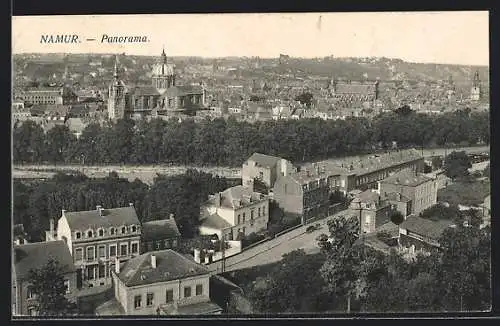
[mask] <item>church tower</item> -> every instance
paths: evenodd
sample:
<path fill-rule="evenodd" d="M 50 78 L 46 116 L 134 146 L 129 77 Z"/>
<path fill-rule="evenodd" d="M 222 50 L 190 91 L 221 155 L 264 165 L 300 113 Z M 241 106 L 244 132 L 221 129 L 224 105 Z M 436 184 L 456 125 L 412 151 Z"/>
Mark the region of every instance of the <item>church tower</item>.
<path fill-rule="evenodd" d="M 479 77 L 479 73 L 477 70 L 474 75 L 473 82 L 471 90 L 471 100 L 474 101 L 479 101 L 481 97 L 481 82 Z"/>
<path fill-rule="evenodd" d="M 124 118 L 125 114 L 125 86 L 122 80 L 120 80 L 118 74 L 117 59 L 115 56 L 115 61 L 113 79 L 113 83 L 109 86 L 108 107 L 108 117 L 113 120 L 120 119 Z"/>
<path fill-rule="evenodd" d="M 164 48 L 161 55 L 161 62 L 153 67 L 152 76 L 152 86 L 156 88 L 160 93 L 164 93 L 165 90 L 171 87 L 175 86 L 175 81 L 176 77 L 175 72 L 175 67 L 173 64 L 169 64 Z"/>

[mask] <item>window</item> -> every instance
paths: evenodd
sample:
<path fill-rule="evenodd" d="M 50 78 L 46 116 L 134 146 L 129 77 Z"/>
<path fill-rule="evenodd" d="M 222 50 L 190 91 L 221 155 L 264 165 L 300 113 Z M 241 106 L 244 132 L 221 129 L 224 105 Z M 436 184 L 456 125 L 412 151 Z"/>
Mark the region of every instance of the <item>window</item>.
<path fill-rule="evenodd" d="M 259 179 L 262 180 L 263 178 L 263 172 L 261 172 L 263 171 L 259 172 Z"/>
<path fill-rule="evenodd" d="M 90 237 L 88 238 L 93 237 L 93 233 L 92 230 L 89 230 L 87 233 L 87 237 Z"/>
<path fill-rule="evenodd" d="M 258 211 L 258 217 L 262 216 L 261 215 L 261 209 L 259 206 Z"/>
<path fill-rule="evenodd" d="M 156 244 L 156 250 L 160 250 L 161 248 L 161 241 L 157 241 Z"/>
<path fill-rule="evenodd" d="M 110 234 L 113 235 L 115 234 L 115 228 L 111 228 L 110 230 Z"/>
<path fill-rule="evenodd" d="M 76 248 L 75 251 L 75 261 L 79 261 L 83 260 L 83 249 L 81 248 Z"/>
<path fill-rule="evenodd" d="M 106 247 L 103 245 L 102 245 L 98 247 L 98 257 L 101 258 L 105 258 L 106 255 L 105 252 Z"/>
<path fill-rule="evenodd" d="M 135 233 L 137 230 L 136 226 L 132 226 L 131 228 L 131 232 Z"/>
<path fill-rule="evenodd" d="M 169 240 L 165 240 L 164 243 L 164 247 L 168 249 L 169 247 L 170 249 L 170 241 Z"/>
<path fill-rule="evenodd" d="M 251 210 L 251 215 L 250 219 L 253 220 L 254 218 L 254 210 Z"/>
<path fill-rule="evenodd" d="M 95 271 L 94 266 L 87 266 L 87 278 L 90 280 L 94 280 L 95 278 Z"/>
<path fill-rule="evenodd" d="M 134 298 L 134 308 L 137 309 L 141 307 L 142 296 L 140 295 L 136 295 Z"/>
<path fill-rule="evenodd" d="M 81 237 L 81 233 L 80 232 L 76 232 L 75 235 L 76 239 L 80 239 Z"/>
<path fill-rule="evenodd" d="M 105 266 L 103 265 L 99 265 L 98 270 L 98 277 L 100 278 L 104 278 L 105 276 Z"/>
<path fill-rule="evenodd" d="M 147 296 L 147 306 L 151 306 L 153 305 L 154 295 L 153 293 L 148 293 Z"/>
<path fill-rule="evenodd" d="M 197 286 L 196 284 L 196 296 L 199 296 L 203 294 L 203 288 L 202 284 L 198 284 Z"/>
<path fill-rule="evenodd" d="M 243 213 L 242 218 L 242 223 L 246 223 L 245 222 L 246 213 Z"/>
<path fill-rule="evenodd" d="M 131 246 L 131 250 L 132 254 L 134 254 L 138 253 L 138 243 L 132 243 Z"/>
<path fill-rule="evenodd" d="M 116 255 L 116 245 L 110 245 L 109 248 L 109 257 L 115 257 Z"/>
<path fill-rule="evenodd" d="M 66 294 L 69 294 L 70 292 L 70 282 L 69 280 L 65 280 L 64 283 L 64 285 L 66 289 Z"/>
<path fill-rule="evenodd" d="M 126 233 L 126 227 L 122 227 L 121 229 L 121 233 L 124 234 Z"/>
<path fill-rule="evenodd" d="M 238 213 L 237 220 L 237 224 L 240 224 L 241 219 L 241 215 L 239 214 Z"/>
<path fill-rule="evenodd" d="M 175 239 L 173 240 L 172 241 L 172 246 L 175 247 L 177 246 L 177 240 Z"/>
<path fill-rule="evenodd" d="M 126 244 L 121 244 L 120 247 L 120 255 L 122 256 L 126 256 L 128 253 L 128 245 Z"/>
<path fill-rule="evenodd" d="M 173 301 L 173 290 L 169 289 L 167 290 L 166 291 L 166 303 L 174 302 Z"/>
<path fill-rule="evenodd" d="M 93 247 L 87 247 L 87 261 L 93 261 L 95 258 L 95 248 Z"/>
<path fill-rule="evenodd" d="M 184 297 L 186 298 L 191 296 L 191 287 L 184 287 Z"/>
<path fill-rule="evenodd" d="M 104 230 L 103 229 L 99 229 L 98 233 L 99 237 L 105 236 L 104 235 Z"/>
<path fill-rule="evenodd" d="M 29 299 L 34 298 L 35 295 L 33 291 L 33 287 L 29 286 L 27 289 L 27 298 Z"/>
<path fill-rule="evenodd" d="M 266 214 L 266 206 L 264 205 L 262 209 L 262 215 L 265 216 Z"/>

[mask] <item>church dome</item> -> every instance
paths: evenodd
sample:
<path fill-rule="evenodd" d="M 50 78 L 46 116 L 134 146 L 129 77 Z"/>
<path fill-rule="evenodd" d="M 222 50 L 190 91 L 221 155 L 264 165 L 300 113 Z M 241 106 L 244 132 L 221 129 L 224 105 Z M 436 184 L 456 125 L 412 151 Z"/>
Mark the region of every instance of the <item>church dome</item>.
<path fill-rule="evenodd" d="M 152 73 L 154 76 L 169 75 L 174 75 L 175 66 L 174 64 L 166 63 L 161 63 L 153 66 Z"/>

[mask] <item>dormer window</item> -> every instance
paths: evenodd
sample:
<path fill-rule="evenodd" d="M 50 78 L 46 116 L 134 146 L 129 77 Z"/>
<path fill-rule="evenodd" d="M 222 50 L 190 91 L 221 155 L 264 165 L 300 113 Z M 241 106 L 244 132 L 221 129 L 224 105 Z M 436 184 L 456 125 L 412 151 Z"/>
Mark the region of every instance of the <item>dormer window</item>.
<path fill-rule="evenodd" d="M 92 236 L 93 238 L 93 231 L 92 230 L 88 230 L 87 233 L 87 237 L 91 238 Z"/>
<path fill-rule="evenodd" d="M 76 239 L 80 239 L 81 237 L 81 232 L 77 231 L 76 233 L 75 231 L 75 237 Z"/>
<path fill-rule="evenodd" d="M 114 227 L 111 227 L 110 230 L 110 235 L 115 235 L 116 231 Z"/>
<path fill-rule="evenodd" d="M 124 234 L 126 233 L 126 228 L 124 225 L 121 229 L 121 233 Z"/>
<path fill-rule="evenodd" d="M 104 230 L 103 229 L 99 229 L 98 232 L 98 236 L 100 237 L 104 236 Z"/>
<path fill-rule="evenodd" d="M 135 233 L 137 230 L 136 226 L 134 224 L 131 228 L 131 232 Z"/>

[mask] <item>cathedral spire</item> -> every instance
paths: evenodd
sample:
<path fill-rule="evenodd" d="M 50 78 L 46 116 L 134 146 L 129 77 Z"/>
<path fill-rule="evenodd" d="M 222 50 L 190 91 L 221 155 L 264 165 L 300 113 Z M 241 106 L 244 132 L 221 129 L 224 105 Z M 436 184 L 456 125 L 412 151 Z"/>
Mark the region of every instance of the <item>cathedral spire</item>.
<path fill-rule="evenodd" d="M 473 83 L 473 87 L 478 87 L 480 83 L 479 73 L 476 69 L 476 71 L 474 75 Z"/>
<path fill-rule="evenodd" d="M 162 55 L 161 53 L 162 61 L 162 72 L 161 70 L 162 75 L 165 75 L 165 67 L 167 64 L 167 57 L 166 55 L 164 46 L 163 45 Z"/>
<path fill-rule="evenodd" d="M 118 80 L 118 75 L 117 60 L 118 60 L 116 54 L 115 56 L 114 70 L 114 74 L 113 75 L 115 80 Z"/>

